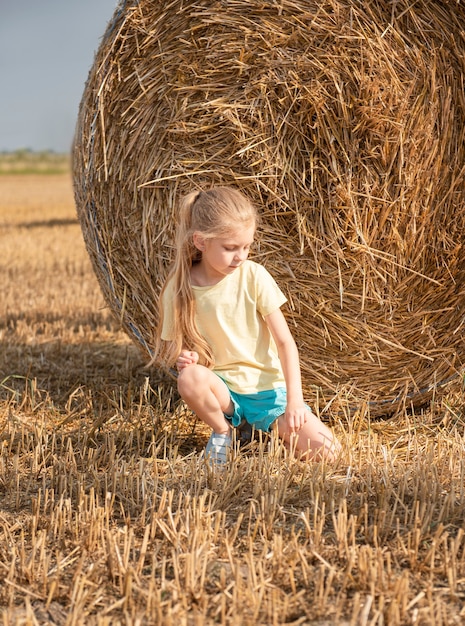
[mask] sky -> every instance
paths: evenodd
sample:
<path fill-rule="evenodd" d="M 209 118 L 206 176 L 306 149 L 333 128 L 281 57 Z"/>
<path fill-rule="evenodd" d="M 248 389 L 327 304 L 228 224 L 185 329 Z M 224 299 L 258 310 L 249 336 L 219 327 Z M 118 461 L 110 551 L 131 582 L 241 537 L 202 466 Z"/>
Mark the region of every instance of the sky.
<path fill-rule="evenodd" d="M 0 151 L 14 151 L 20 149 L 30 149 L 36 151 L 52 150 L 58 152 L 69 152 L 72 143 L 79 105 L 87 78 L 102 37 L 118 4 L 118 0 L 0 0 Z"/>

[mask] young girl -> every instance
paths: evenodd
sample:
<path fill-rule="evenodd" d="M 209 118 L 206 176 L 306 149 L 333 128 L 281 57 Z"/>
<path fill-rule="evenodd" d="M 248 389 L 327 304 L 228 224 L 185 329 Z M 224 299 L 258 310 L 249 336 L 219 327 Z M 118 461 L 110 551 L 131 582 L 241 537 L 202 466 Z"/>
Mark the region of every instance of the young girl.
<path fill-rule="evenodd" d="M 213 430 L 206 448 L 206 455 L 212 463 L 225 464 L 232 441 L 232 429 L 245 421 L 256 429 L 268 432 L 273 425 L 286 443 L 307 459 L 334 459 L 339 446 L 331 431 L 310 411 L 303 398 L 298 351 L 280 307 L 286 302 L 286 298 L 265 267 L 247 259 L 253 241 L 257 223 L 257 214 L 251 202 L 239 191 L 228 187 L 215 187 L 205 191 L 193 192 L 184 198 L 180 208 L 175 263 L 160 296 L 160 322 L 154 359 L 165 367 L 177 367 L 179 393 L 190 409 Z"/>

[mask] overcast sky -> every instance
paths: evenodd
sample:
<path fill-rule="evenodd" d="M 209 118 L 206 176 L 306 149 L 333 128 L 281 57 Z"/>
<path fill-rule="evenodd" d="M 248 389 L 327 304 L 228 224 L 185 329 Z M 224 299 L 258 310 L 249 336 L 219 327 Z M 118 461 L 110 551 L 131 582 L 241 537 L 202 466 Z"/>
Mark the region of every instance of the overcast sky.
<path fill-rule="evenodd" d="M 58 152 L 68 152 L 71 146 L 79 105 L 90 68 L 104 32 L 118 4 L 118 0 L 0 0 L 0 151 L 28 148 L 34 150 L 54 150 Z"/>

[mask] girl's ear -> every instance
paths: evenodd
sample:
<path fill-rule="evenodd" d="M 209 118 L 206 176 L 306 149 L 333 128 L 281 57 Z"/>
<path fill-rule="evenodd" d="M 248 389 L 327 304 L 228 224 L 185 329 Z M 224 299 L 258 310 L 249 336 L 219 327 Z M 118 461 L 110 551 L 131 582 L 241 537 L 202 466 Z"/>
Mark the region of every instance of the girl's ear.
<path fill-rule="evenodd" d="M 196 230 L 193 234 L 193 241 L 194 245 L 198 250 L 203 251 L 205 248 L 205 238 L 197 231 Z"/>

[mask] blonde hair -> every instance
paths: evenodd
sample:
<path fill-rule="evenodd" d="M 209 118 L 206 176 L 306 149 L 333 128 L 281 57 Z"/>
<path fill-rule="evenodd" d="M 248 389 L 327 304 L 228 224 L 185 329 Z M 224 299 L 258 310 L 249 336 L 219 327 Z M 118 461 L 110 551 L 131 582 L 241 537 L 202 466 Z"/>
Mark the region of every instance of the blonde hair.
<path fill-rule="evenodd" d="M 173 366 L 182 349 L 195 350 L 199 355 L 199 363 L 209 367 L 214 366 L 214 357 L 208 344 L 198 331 L 195 321 L 195 301 L 191 285 L 190 273 L 192 265 L 201 259 L 201 252 L 194 246 L 193 235 L 197 232 L 204 238 L 226 237 L 240 229 L 257 223 L 257 213 L 252 203 L 240 192 L 233 188 L 220 186 L 201 191 L 192 192 L 183 198 L 180 204 L 179 217 L 176 239 L 176 254 L 173 266 L 160 295 L 159 304 L 159 323 L 156 334 L 154 355 L 152 361 L 168 368 Z M 173 319 L 172 324 L 174 339 L 170 341 L 161 341 L 161 332 L 164 316 L 162 302 L 167 283 L 173 281 Z"/>

